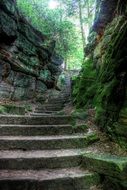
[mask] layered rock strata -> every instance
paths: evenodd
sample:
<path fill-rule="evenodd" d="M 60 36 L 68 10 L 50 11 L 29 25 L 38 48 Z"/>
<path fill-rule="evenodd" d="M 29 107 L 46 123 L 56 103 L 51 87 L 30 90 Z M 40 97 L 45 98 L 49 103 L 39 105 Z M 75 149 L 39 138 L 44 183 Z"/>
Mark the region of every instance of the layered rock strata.
<path fill-rule="evenodd" d="M 55 42 L 50 40 L 40 32 L 38 31 L 30 24 L 26 20 L 19 12 L 17 8 L 15 0 L 1 0 L 0 3 L 0 99 L 10 99 L 15 101 L 20 100 L 40 99 L 44 92 L 48 89 L 54 88 L 56 81 L 57 77 L 61 71 L 60 65 L 62 62 L 59 57 L 53 54 L 55 46 Z M 50 43 L 47 42 L 50 41 Z"/>

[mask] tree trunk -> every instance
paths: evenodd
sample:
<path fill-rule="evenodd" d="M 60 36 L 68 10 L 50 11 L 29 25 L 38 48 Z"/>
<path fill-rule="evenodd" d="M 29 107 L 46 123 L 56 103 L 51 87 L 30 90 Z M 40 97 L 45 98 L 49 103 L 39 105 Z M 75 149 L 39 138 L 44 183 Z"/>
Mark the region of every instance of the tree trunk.
<path fill-rule="evenodd" d="M 78 0 L 79 10 L 79 17 L 81 30 L 82 37 L 83 45 L 83 50 L 85 48 L 86 44 L 86 40 L 84 32 L 83 21 L 82 7 L 81 0 Z"/>

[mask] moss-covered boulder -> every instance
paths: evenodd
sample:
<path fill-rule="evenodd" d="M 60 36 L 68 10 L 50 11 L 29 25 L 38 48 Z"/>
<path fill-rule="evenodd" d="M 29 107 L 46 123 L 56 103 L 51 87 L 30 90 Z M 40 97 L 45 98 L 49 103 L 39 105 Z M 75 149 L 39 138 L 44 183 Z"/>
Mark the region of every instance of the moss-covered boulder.
<path fill-rule="evenodd" d="M 127 157 L 121 157 L 109 155 L 101 154 L 91 153 L 87 153 L 83 156 L 84 162 L 84 167 L 86 167 L 91 170 L 96 172 L 104 176 L 104 181 L 108 180 L 108 184 L 105 186 L 109 188 L 107 189 L 111 189 L 115 190 L 118 189 L 118 188 L 115 187 L 119 187 L 119 189 L 119 190 L 125 190 L 127 187 Z"/>

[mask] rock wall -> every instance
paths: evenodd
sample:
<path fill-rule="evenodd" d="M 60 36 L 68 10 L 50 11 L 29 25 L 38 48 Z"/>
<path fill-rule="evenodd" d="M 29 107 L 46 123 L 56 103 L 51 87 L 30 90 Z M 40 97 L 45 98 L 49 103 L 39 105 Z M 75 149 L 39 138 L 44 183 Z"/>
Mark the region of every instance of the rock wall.
<path fill-rule="evenodd" d="M 15 0 L 1 0 L 0 3 L 0 99 L 11 100 L 17 101 L 20 100 L 27 100 L 34 99 L 39 100 L 43 97 L 43 93 L 48 89 L 55 88 L 57 78 L 61 71 L 60 65 L 62 64 L 62 60 L 58 56 L 54 55 L 55 42 L 50 40 L 40 32 L 38 31 L 27 22 L 19 12 L 17 8 Z"/>
<path fill-rule="evenodd" d="M 108 133 L 112 139 L 116 140 L 119 144 L 126 148 L 127 148 L 127 91 L 127 0 L 101 0 L 97 2 L 99 7 L 97 12 L 94 24 L 89 37 L 89 43 L 86 48 L 85 51 L 87 58 L 84 64 L 81 72 L 80 77 L 76 82 L 80 84 L 75 95 L 76 99 L 76 103 L 78 107 L 82 107 L 86 108 L 91 107 L 95 108 L 96 114 L 95 119 L 97 123 L 100 128 Z M 88 80 L 92 75 L 93 81 L 91 84 Z M 83 94 L 82 103 L 80 98 L 81 89 Z M 93 78 L 92 72 L 96 72 Z"/>

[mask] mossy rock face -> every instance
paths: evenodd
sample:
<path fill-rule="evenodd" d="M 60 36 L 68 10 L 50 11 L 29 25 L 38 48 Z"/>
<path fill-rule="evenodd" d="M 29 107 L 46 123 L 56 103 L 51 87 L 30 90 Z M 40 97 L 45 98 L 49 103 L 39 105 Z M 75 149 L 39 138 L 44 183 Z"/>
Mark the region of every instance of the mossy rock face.
<path fill-rule="evenodd" d="M 127 180 L 127 157 L 121 157 L 109 155 L 103 154 L 98 154 L 94 153 L 90 152 L 92 153 L 87 153 L 83 156 L 84 162 L 84 167 L 88 167 L 87 168 L 100 174 L 114 179 L 114 181 L 117 180 L 117 183 L 126 184 Z"/>
<path fill-rule="evenodd" d="M 81 110 L 79 112 L 78 110 L 76 111 L 71 114 L 72 118 L 76 120 L 76 119 L 85 120 L 88 116 L 88 115 L 85 111 Z"/>
<path fill-rule="evenodd" d="M 123 46 L 124 46 L 126 50 L 126 44 L 124 43 L 126 38 L 125 36 L 127 35 L 127 24 L 125 24 L 125 19 L 122 17 L 120 17 L 117 22 L 118 22 L 118 26 L 115 29 L 112 35 L 112 39 L 110 44 L 105 54 L 104 60 L 104 64 L 101 66 L 100 71 L 99 77 L 100 89 L 98 89 L 98 94 L 97 92 L 98 99 L 98 103 L 103 105 L 103 108 L 108 111 L 115 111 L 119 112 L 120 108 L 121 109 L 123 101 L 124 101 L 125 91 L 126 72 L 125 67 L 126 67 L 124 62 L 125 60 L 125 58 L 123 54 Z M 121 60 L 122 58 L 123 60 L 123 61 Z M 121 32 L 120 30 L 121 28 Z M 121 46 L 121 50 L 120 48 Z"/>
<path fill-rule="evenodd" d="M 109 189 L 107 190 L 126 190 L 127 188 L 127 183 L 125 182 L 120 181 L 116 179 L 109 177 L 106 176 L 104 179 L 103 184 L 103 189 L 105 190 Z"/>
<path fill-rule="evenodd" d="M 6 108 L 4 106 L 0 105 L 0 114 L 2 114 L 6 113 Z"/>
<path fill-rule="evenodd" d="M 113 126 L 113 132 L 117 135 L 119 136 L 117 137 L 127 137 L 127 125 L 125 124 L 124 124 L 117 122 L 118 123 L 114 123 Z"/>
<path fill-rule="evenodd" d="M 97 78 L 98 83 L 95 100 L 96 108 L 96 120 L 99 125 L 103 130 L 107 131 L 110 136 L 111 137 L 115 140 L 121 144 L 124 144 L 122 139 L 122 143 L 120 143 L 120 139 L 125 136 L 122 134 L 122 130 L 125 130 L 125 135 L 126 133 L 127 128 L 121 124 L 123 123 L 119 122 L 116 127 L 116 123 L 121 119 L 125 122 L 126 122 L 126 118 L 122 119 L 124 114 L 125 116 L 126 114 L 126 106 L 124 110 L 123 111 L 124 102 L 126 98 L 126 88 L 127 78 L 126 80 L 127 72 L 126 60 L 127 50 L 127 37 L 126 39 L 127 33 L 127 24 L 125 19 L 126 18 L 121 16 L 116 19 L 114 19 L 112 23 L 107 26 L 103 39 L 103 42 L 106 37 L 108 34 L 110 38 L 110 42 L 101 59 L 102 64 L 100 65 L 98 79 Z"/>
<path fill-rule="evenodd" d="M 111 137 L 125 147 L 125 144 L 127 144 L 127 141 L 124 142 L 125 136 L 127 132 L 126 126 L 127 122 L 126 113 L 127 115 L 127 95 L 126 97 L 127 91 L 126 85 L 127 83 L 127 28 L 126 16 L 118 16 L 113 19 L 111 23 L 107 25 L 103 36 L 98 44 L 95 49 L 93 54 L 93 58 L 87 59 L 84 63 L 81 71 L 74 83 L 73 95 L 74 99 L 74 103 L 76 104 L 77 108 L 81 108 L 85 110 L 87 108 L 96 108 L 96 115 L 95 120 L 102 130 L 107 132 Z M 125 130 L 125 135 L 123 132 L 120 131 Z M 117 127 L 115 124 L 118 122 Z"/>
<path fill-rule="evenodd" d="M 82 69 L 79 76 L 73 81 L 74 85 L 73 90 L 73 100 L 77 107 L 78 108 L 82 108 L 87 107 L 92 105 L 95 94 L 95 88 L 96 72 L 94 68 L 93 69 L 93 64 L 91 59 L 87 59 L 84 63 L 82 67 Z"/>
<path fill-rule="evenodd" d="M 60 66 L 62 62 L 60 57 L 56 55 L 55 51 L 55 47 L 52 42 L 52 39 L 47 39 L 47 37 L 33 27 L 19 12 L 17 8 L 16 1 L 12 0 L 1 0 L 0 3 L 0 47 L 0 98 L 6 100 L 12 100 L 16 101 L 27 100 L 35 100 L 39 101 L 38 97 L 42 96 L 43 92 L 47 91 L 47 88 L 51 89 L 55 86 L 58 77 L 61 72 Z"/>
<path fill-rule="evenodd" d="M 99 136 L 95 133 L 91 133 L 87 138 L 86 141 L 86 145 L 89 145 L 94 143 L 95 142 L 96 142 L 100 140 Z"/>
<path fill-rule="evenodd" d="M 25 115 L 25 107 L 24 107 L 13 105 L 9 104 L 11 105 L 7 104 L 9 105 L 5 104 L 7 105 L 0 105 L 0 114 L 8 114 L 21 115 Z"/>

